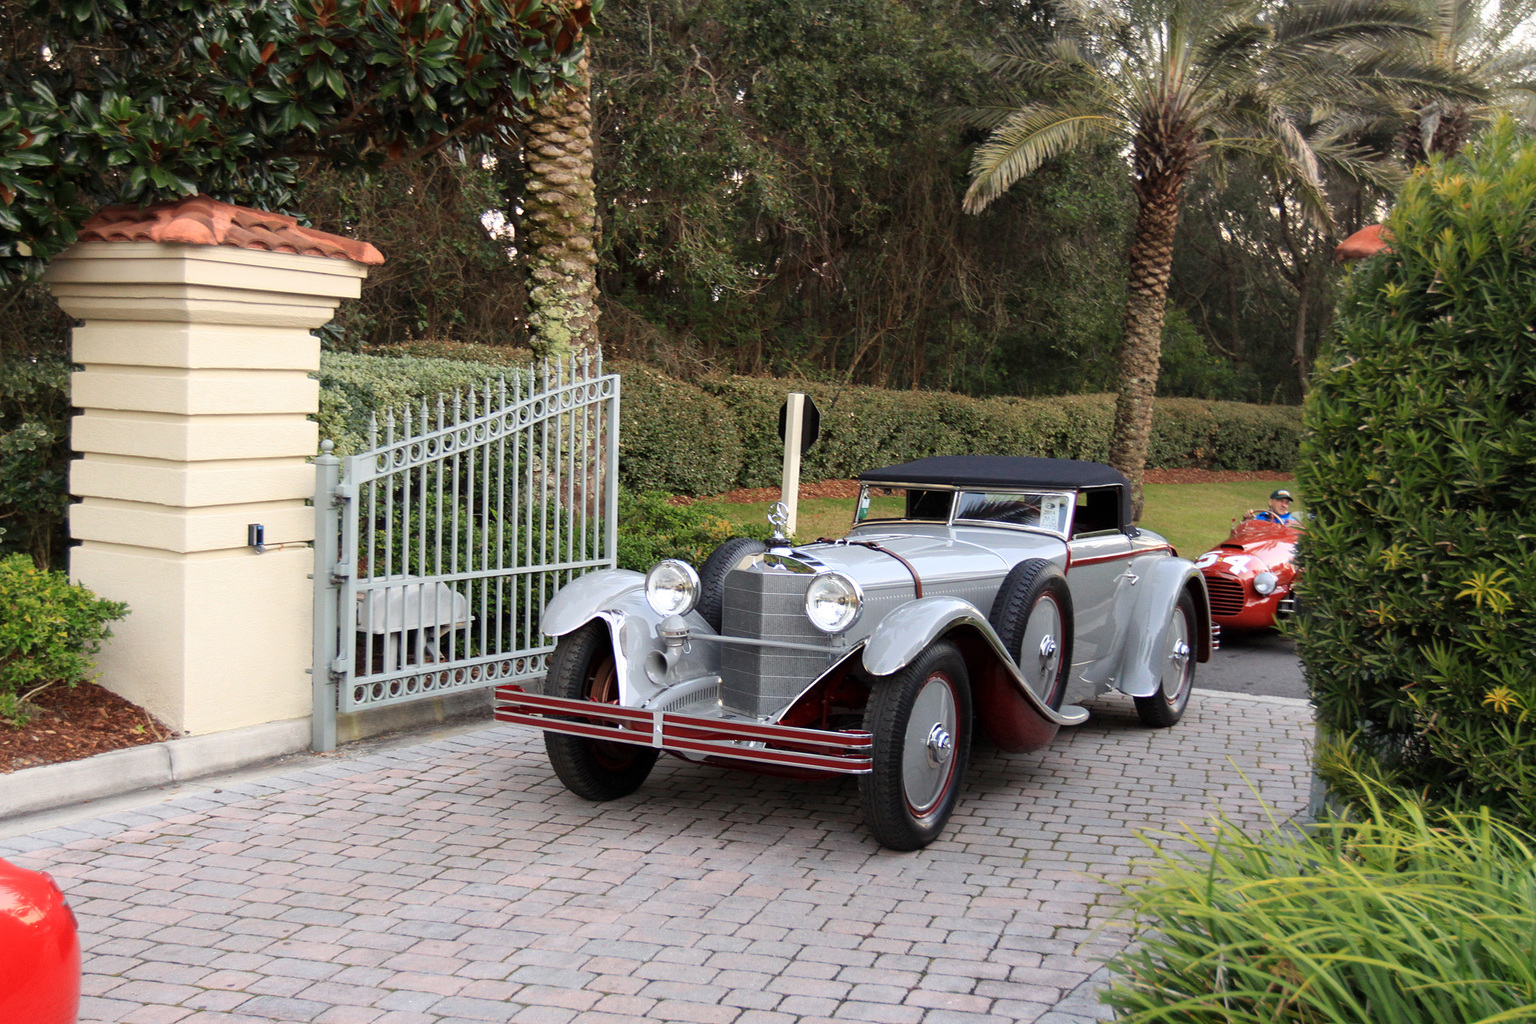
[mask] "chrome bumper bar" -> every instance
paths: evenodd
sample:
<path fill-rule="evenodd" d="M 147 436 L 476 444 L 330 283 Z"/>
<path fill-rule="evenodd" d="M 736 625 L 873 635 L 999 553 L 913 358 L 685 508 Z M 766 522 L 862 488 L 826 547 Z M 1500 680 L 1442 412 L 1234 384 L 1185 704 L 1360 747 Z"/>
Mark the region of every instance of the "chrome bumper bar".
<path fill-rule="evenodd" d="M 808 769 L 841 774 L 869 774 L 872 763 L 872 734 L 862 730 L 830 731 L 724 720 L 531 694 L 514 685 L 497 686 L 495 720 L 595 740 L 642 745 L 696 757 L 718 757 L 784 768 Z"/>

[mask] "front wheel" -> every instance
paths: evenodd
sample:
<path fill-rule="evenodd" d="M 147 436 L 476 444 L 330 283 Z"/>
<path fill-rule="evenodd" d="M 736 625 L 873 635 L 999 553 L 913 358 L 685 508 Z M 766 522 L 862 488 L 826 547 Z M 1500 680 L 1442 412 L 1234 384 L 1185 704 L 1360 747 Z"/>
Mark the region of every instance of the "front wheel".
<path fill-rule="evenodd" d="M 1173 611 L 1162 653 L 1159 691 L 1149 696 L 1135 698 L 1136 710 L 1143 724 L 1153 727 L 1170 727 L 1179 721 L 1186 710 L 1191 694 L 1195 670 L 1194 632 L 1197 619 L 1193 598 L 1187 590 L 1182 592 Z"/>
<path fill-rule="evenodd" d="M 660 755 L 657 748 L 544 732 L 545 745 L 553 770 L 569 791 L 585 799 L 600 802 L 619 798 L 635 792 L 645 781 Z M 549 661 L 545 692 L 550 696 L 591 701 L 602 704 L 619 704 L 619 690 L 611 641 L 605 624 L 594 621 L 560 639 Z"/>
<path fill-rule="evenodd" d="M 966 665 L 958 650 L 946 641 L 938 641 L 887 680 L 876 682 L 864 715 L 864 728 L 873 735 L 872 772 L 860 777 L 860 789 L 867 824 L 878 842 L 892 850 L 911 851 L 927 845 L 939 836 L 956 806 L 968 758 L 972 719 L 971 696 Z"/>

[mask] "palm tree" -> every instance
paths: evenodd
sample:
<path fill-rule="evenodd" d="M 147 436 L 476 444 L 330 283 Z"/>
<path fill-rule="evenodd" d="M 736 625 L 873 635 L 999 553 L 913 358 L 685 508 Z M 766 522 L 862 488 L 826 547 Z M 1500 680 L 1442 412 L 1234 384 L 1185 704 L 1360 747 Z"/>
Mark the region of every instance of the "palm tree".
<path fill-rule="evenodd" d="M 1408 42 L 1405 55 L 1451 75 L 1460 75 L 1484 87 L 1493 103 L 1473 103 L 1462 97 L 1431 96 L 1419 103 L 1402 131 L 1404 155 L 1411 166 L 1425 162 L 1432 153 L 1453 156 L 1462 148 L 1478 125 L 1486 122 L 1495 106 L 1530 109 L 1536 98 L 1536 48 L 1531 45 L 1536 18 L 1536 0 L 1499 0 L 1491 4 L 1476 0 L 1424 0 L 1429 37 Z"/>
<path fill-rule="evenodd" d="M 1017 100 L 972 114 L 974 122 L 991 130 L 975 154 L 964 209 L 978 213 L 1020 179 L 1061 153 L 1109 141 L 1127 148 L 1137 212 L 1129 254 L 1129 284 L 1120 355 L 1120 371 L 1110 462 L 1130 479 L 1139 518 L 1173 248 L 1183 195 L 1192 175 L 1212 156 L 1223 152 L 1255 156 L 1293 181 L 1299 208 L 1322 221 L 1328 218 L 1315 149 L 1300 132 L 1287 99 L 1298 76 L 1319 65 L 1317 58 L 1417 30 L 1412 13 L 1377 0 L 1313 0 L 1281 12 L 1257 0 L 1058 0 L 1058 33 L 1048 44 L 1000 52 L 992 63 L 1001 80 L 1017 89 Z"/>
<path fill-rule="evenodd" d="M 523 148 L 527 177 L 523 200 L 525 241 L 529 278 L 529 326 L 532 346 L 542 355 L 559 355 L 597 345 L 598 308 L 596 286 L 598 226 L 593 166 L 590 68 L 586 55 L 578 63 L 579 86 L 555 93 L 536 109 Z"/>

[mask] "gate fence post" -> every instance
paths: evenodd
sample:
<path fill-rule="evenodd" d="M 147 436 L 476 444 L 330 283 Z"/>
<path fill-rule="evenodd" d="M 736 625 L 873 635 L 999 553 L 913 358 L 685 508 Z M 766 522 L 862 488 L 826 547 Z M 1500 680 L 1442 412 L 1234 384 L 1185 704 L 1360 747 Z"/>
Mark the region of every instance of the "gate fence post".
<path fill-rule="evenodd" d="M 321 454 L 314 459 L 315 468 L 314 610 L 312 685 L 312 749 L 318 752 L 334 750 L 336 744 L 337 692 L 331 665 L 341 654 L 338 632 L 338 588 L 331 575 L 339 560 L 340 511 L 337 493 L 340 476 L 340 460 L 333 454 L 334 442 L 327 440 L 321 443 Z"/>
<path fill-rule="evenodd" d="M 310 498 L 318 427 L 308 416 L 318 410 L 319 339 L 310 332 L 331 320 L 342 301 L 358 297 L 368 267 L 383 261 L 371 246 L 301 228 L 292 218 L 235 207 L 201 196 L 153 206 L 108 207 L 80 229 L 80 241 L 52 259 L 43 278 L 63 311 L 83 322 L 72 330 L 71 359 L 84 367 L 72 377 L 71 400 L 80 411 L 71 424 L 70 491 L 83 500 L 70 506 L 70 575 L 104 598 L 127 602 L 132 612 L 95 659 L 102 684 L 162 720 L 173 732 L 197 736 L 277 722 L 300 722 L 312 714 L 305 635 L 312 617 Z"/>
<path fill-rule="evenodd" d="M 606 526 L 605 549 L 602 556 L 609 561 L 609 569 L 617 565 L 618 506 L 619 492 L 619 442 L 621 399 L 621 380 L 615 376 L 613 384 L 613 392 L 606 411 L 608 419 L 607 444 L 604 487 Z"/>

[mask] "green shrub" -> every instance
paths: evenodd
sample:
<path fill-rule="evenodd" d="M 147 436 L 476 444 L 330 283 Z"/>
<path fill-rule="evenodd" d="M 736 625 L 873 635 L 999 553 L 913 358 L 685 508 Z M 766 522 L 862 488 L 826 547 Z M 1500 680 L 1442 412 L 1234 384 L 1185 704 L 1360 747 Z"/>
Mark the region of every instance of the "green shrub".
<path fill-rule="evenodd" d="M 63 572 L 39 570 L 28 555 L 14 554 L 0 560 L 0 649 L 0 720 L 22 725 L 29 719 L 28 699 L 52 684 L 74 686 L 90 677 L 92 666 L 89 657 L 99 651 L 102 641 L 113 634 L 107 624 L 127 615 L 127 604 L 99 599 L 86 587 L 70 583 Z"/>
<path fill-rule="evenodd" d="M 68 507 L 68 471 L 70 459 L 70 364 L 63 358 L 47 356 L 0 359 L 0 554 L 19 551 L 29 553 L 40 566 L 62 559 L 67 542 L 64 526 Z"/>
<path fill-rule="evenodd" d="M 656 491 L 636 493 L 625 489 L 619 495 L 618 567 L 644 572 L 663 558 L 679 558 L 698 568 L 720 543 L 732 537 L 743 536 L 766 540 L 771 532 L 767 526 L 745 528 L 731 523 L 716 503 L 700 502 L 684 505 L 671 503 L 670 495 Z"/>
<path fill-rule="evenodd" d="M 1226 820 L 1210 835 L 1194 832 L 1148 840 L 1157 853 L 1153 876 L 1125 886 L 1139 929 L 1136 944 L 1109 964 L 1117 980 L 1100 998 L 1115 1008 L 1117 1021 L 1145 1024 L 1325 1024 L 1529 1021 L 1536 1016 L 1536 839 L 1485 813 L 1426 816 L 1420 807 L 1367 786 L 1366 817 L 1361 822 L 1331 821 L 1302 836 L 1287 832 L 1255 836 Z M 1169 852 L 1170 838 L 1194 844 L 1191 852 Z"/>
<path fill-rule="evenodd" d="M 318 417 L 320 438 L 335 440 L 337 454 L 349 454 L 368 449 L 370 419 L 377 415 L 380 440 L 384 435 L 386 414 L 394 411 L 403 430 L 402 410 L 410 408 L 413 419 L 413 434 L 419 430 L 419 412 L 425 401 L 429 417 L 436 418 L 438 396 L 443 395 L 447 412 L 451 418 L 454 393 L 481 392 L 488 386 L 495 388 L 499 379 L 506 376 L 510 388 L 515 369 L 509 366 L 447 358 L 377 356 L 332 352 L 322 354 L 320 369 L 314 375 L 321 385 Z"/>
<path fill-rule="evenodd" d="M 744 455 L 732 416 L 722 401 L 691 385 L 635 365 L 624 368 L 621 381 L 620 480 L 627 487 L 639 490 L 657 490 L 686 495 L 716 494 L 733 488 Z"/>
<path fill-rule="evenodd" d="M 1494 807 L 1529 827 L 1536 822 L 1536 677 L 1528 667 L 1536 625 L 1536 365 L 1531 354 L 1536 322 L 1536 147 L 1505 124 L 1466 155 L 1414 175 L 1387 223 L 1394 252 L 1366 261 L 1349 280 L 1335 338 L 1309 397 L 1298 482 L 1312 518 L 1301 547 L 1310 613 L 1297 621 L 1298 648 L 1323 727 L 1354 742 L 1394 778 L 1436 800 Z"/>

